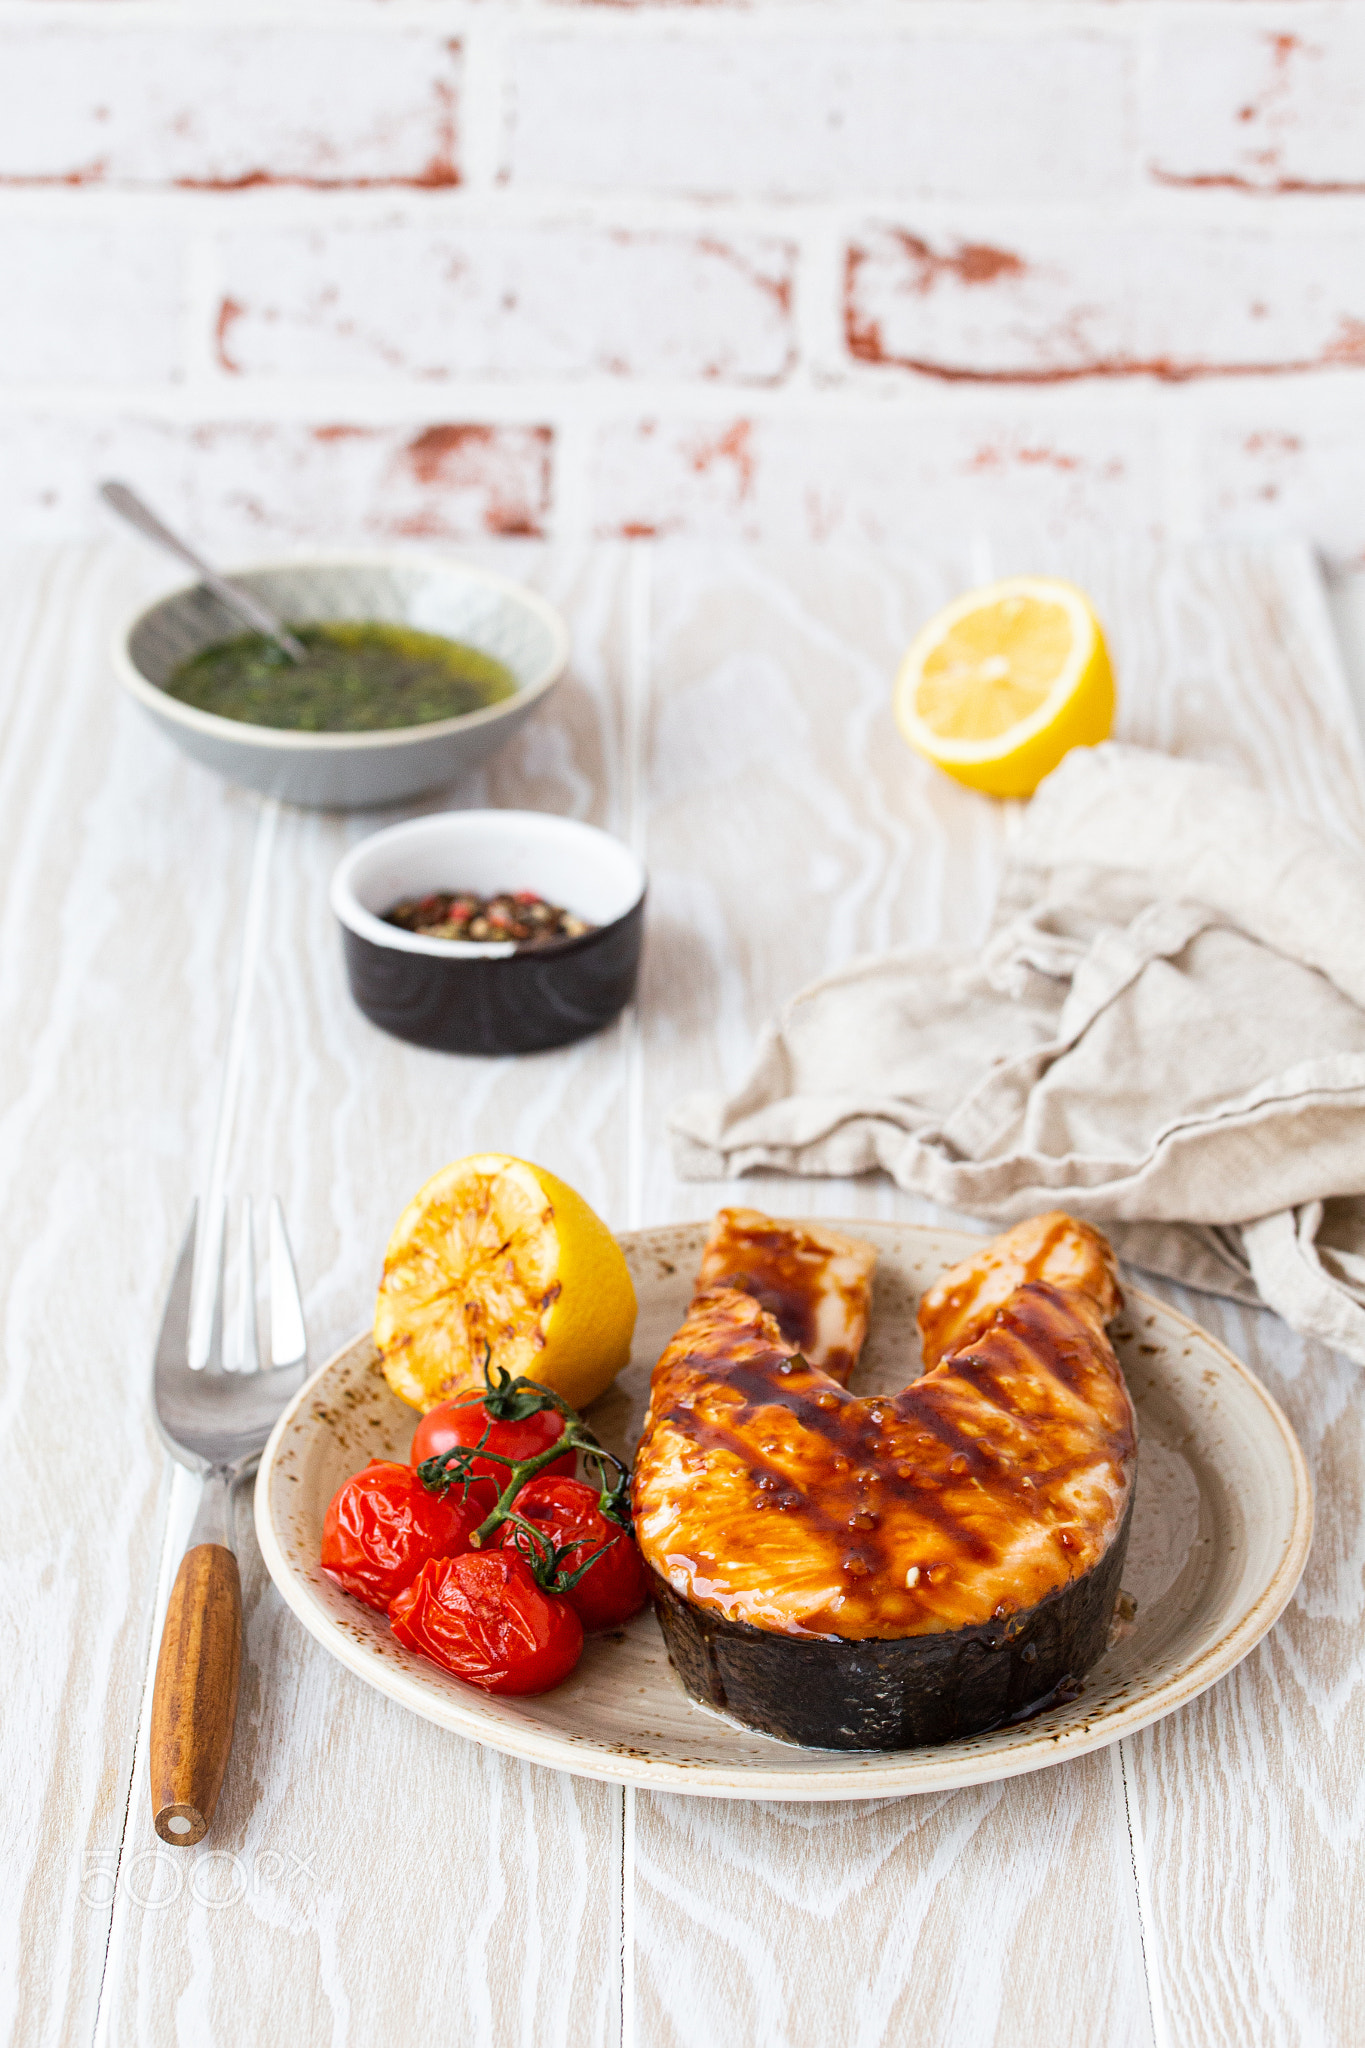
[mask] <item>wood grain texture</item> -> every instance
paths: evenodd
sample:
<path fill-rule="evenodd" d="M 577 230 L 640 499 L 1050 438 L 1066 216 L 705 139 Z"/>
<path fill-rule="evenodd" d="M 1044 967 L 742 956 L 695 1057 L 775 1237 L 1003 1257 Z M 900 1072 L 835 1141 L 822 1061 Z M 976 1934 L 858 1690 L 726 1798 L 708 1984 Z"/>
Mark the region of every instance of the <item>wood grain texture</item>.
<path fill-rule="evenodd" d="M 921 565 L 881 573 L 894 595 L 879 608 L 868 601 L 876 572 L 832 557 L 768 564 L 662 553 L 653 577 L 647 858 L 656 879 L 686 893 L 692 931 L 712 940 L 702 970 L 655 958 L 645 998 L 645 1136 L 650 1213 L 688 1214 L 723 1190 L 668 1183 L 664 1116 L 686 1088 L 737 1084 L 773 1003 L 861 949 L 978 936 L 988 914 L 1010 811 L 965 798 L 899 749 L 886 714 L 884 676 L 932 597 Z M 1346 1476 L 1360 1452 L 1342 1395 L 1352 1370 L 1253 1313 L 1229 1325 L 1255 1362 L 1301 1358 L 1300 1373 L 1327 1388 L 1339 1446 L 1317 1454 L 1321 1528 L 1344 1516 L 1333 1583 L 1342 1618 L 1337 1643 L 1295 1620 L 1323 1563 L 1322 1536 L 1297 1604 L 1255 1658 L 1196 1705 L 1125 1748 L 1124 1766 L 1079 1807 L 1070 1853 L 1088 1877 L 1074 1891 L 1037 1883 L 1041 1844 L 1080 1764 L 1008 1788 L 1019 1858 L 1003 1896 L 1031 1896 L 1029 1931 L 1060 1962 L 1044 2017 L 1074 2033 L 1098 2009 L 1167 2041 L 1348 2041 L 1357 1967 L 1327 1934 L 1334 1898 L 1361 1896 L 1355 1790 L 1329 1825 L 1322 1797 L 1324 1716 L 1344 1759 L 1354 1753 L 1332 1707 L 1361 1700 L 1359 1522 Z M 1248 551 L 1094 547 L 1043 560 L 992 543 L 939 572 L 939 585 L 1031 566 L 1071 575 L 1093 593 L 1115 648 L 1122 697 L 1118 737 L 1233 767 L 1343 836 L 1361 836 L 1365 813 L 1361 752 L 1310 561 L 1300 548 Z M 721 1864 L 743 1874 L 748 1944 L 735 1937 L 714 1999 L 703 2008 L 677 1993 L 719 1918 L 696 1905 L 719 1885 L 692 1882 L 697 1816 L 640 1798 L 639 2039 L 813 2042 L 843 1940 L 864 1963 L 879 1935 L 875 1905 L 840 1921 L 840 1942 L 795 1941 L 772 1968 L 806 1863 L 782 1825 L 770 1831 L 744 1807 L 705 1820 Z M 838 1185 L 763 1175 L 745 1182 L 746 1197 L 780 1213 L 923 1213 L 879 1181 Z M 749 743 L 728 766 L 719 721 L 698 719 L 694 704 L 736 645 L 751 648 L 768 715 L 739 726 Z M 902 2033 L 883 2006 L 884 2039 L 947 2040 L 955 2030 L 934 1989 L 972 1966 L 958 1938 L 924 1944 L 908 1979 L 920 2000 Z M 1037 2039 L 1024 1979 L 1007 1967 L 999 2000 L 969 2039 Z M 1150 1985 L 1138 2000 L 1090 2008 L 1080 1967 L 1102 1954 L 1128 1985 L 1141 1982 L 1144 1945 Z M 907 900 L 892 931 L 875 890 L 859 891 L 862 874 L 899 876 Z M 779 890 L 793 874 L 805 881 L 810 919 L 779 910 Z M 1290 1673 L 1298 1673 L 1297 1743 L 1280 1727 Z M 1209 1725 L 1234 1760 L 1209 1782 Z M 836 1890 L 843 1865 L 835 1835 L 820 1880 Z M 980 1866 L 970 1919 L 997 1899 Z M 1215 1326 L 1225 1306 L 1203 1298 L 1183 1305 Z M 783 1984 L 782 2020 L 762 1991 Z M 941 839 L 934 826 L 945 807 L 959 812 Z M 763 749 L 765 727 L 777 728 L 776 761 Z M 1309 1677 L 1314 1653 L 1327 1656 L 1322 1682 Z M 670 1010 L 683 1007 L 690 1029 L 670 1029 Z M 902 1852 L 918 1874 L 916 1838 Z M 1255 1864 L 1248 1885 L 1227 1875 Z M 791 799 L 819 784 L 817 803 Z M 806 613 L 810 630 L 782 630 Z"/>
<path fill-rule="evenodd" d="M 1365 1897 L 1365 1805 L 1359 1761 L 1365 1742 L 1365 1529 L 1360 1482 L 1365 1456 L 1358 1367 L 1321 1346 L 1299 1341 L 1269 1314 L 1161 1288 L 1246 1360 L 1284 1407 L 1308 1459 L 1317 1496 L 1314 1546 L 1296 1596 L 1275 1629 L 1248 1659 L 1198 1701 L 1124 1744 L 1145 1838 L 1156 1944 L 1170 2039 L 1227 2048 L 1250 2041 L 1292 2048 L 1357 2042 L 1365 2003 L 1365 1959 L 1354 1933 Z"/>
<path fill-rule="evenodd" d="M 1087 2014 L 1104 2030 L 1091 2036 L 1123 2048 L 1151 2039 L 1124 1839 L 1115 1825 L 1111 1766 L 1103 1753 L 1036 1777 L 944 1795 L 833 1806 L 722 1805 L 661 1795 L 640 1796 L 636 1850 L 637 2039 L 669 2048 L 698 2043 L 780 2048 L 838 2038 L 856 2048 L 922 2041 L 1025 2044 L 1084 2034 Z"/>
<path fill-rule="evenodd" d="M 237 1518 L 247 1617 L 239 1727 L 223 1799 L 196 1896 L 192 1880 L 163 1908 L 137 1910 L 110 1958 L 118 2040 L 158 2041 L 168 1994 L 196 2043 L 233 2043 L 262 1983 L 272 1986 L 276 2038 L 298 2042 L 378 2039 L 400 2011 L 409 2038 L 596 2048 L 619 2032 L 621 1793 L 518 1765 L 383 1705 L 304 1634 L 268 1582 L 246 1515 Z M 623 1221 L 628 1159 L 628 1023 L 575 1047 L 513 1061 L 458 1058 L 424 1052 L 378 1033 L 351 1004 L 327 892 L 331 870 L 351 843 L 395 814 L 346 819 L 284 808 L 275 822 L 243 1064 L 227 1150 L 227 1182 L 234 1194 L 280 1195 L 305 1289 L 311 1353 L 317 1363 L 370 1319 L 387 1232 L 406 1201 L 438 1166 L 469 1151 L 497 1148 L 535 1158 L 572 1181 L 609 1221 Z M 480 776 L 421 807 L 525 806 L 555 810 L 621 829 L 627 800 L 621 696 L 624 552 L 550 561 L 538 548 L 491 553 L 563 606 L 575 625 L 570 674 L 549 705 Z M 217 1910 L 210 1901 L 242 1872 L 246 1896 Z M 129 1834 L 147 1828 L 135 1791 Z"/>
<path fill-rule="evenodd" d="M 443 1160 L 485 1145 L 542 1159 L 618 1225 L 705 1215 L 729 1189 L 674 1181 L 663 1120 L 679 1094 L 738 1080 L 764 1022 L 790 993 L 861 951 L 981 937 L 1013 815 L 955 787 L 904 750 L 889 719 L 889 674 L 915 628 L 963 583 L 1026 566 L 1073 574 L 1093 591 L 1120 660 L 1121 736 L 1235 765 L 1339 833 L 1362 832 L 1365 779 L 1311 566 L 1300 551 L 1069 547 L 988 538 L 940 557 L 740 556 L 645 545 L 558 556 L 518 543 L 473 552 L 534 581 L 570 613 L 575 655 L 565 687 L 480 779 L 430 804 L 525 803 L 593 819 L 636 840 L 652 869 L 649 935 L 639 1012 L 589 1044 L 516 1062 L 444 1059 L 381 1037 L 350 1006 L 325 891 L 339 853 L 386 817 L 339 819 L 261 806 L 185 762 L 116 700 L 101 648 L 114 615 L 168 581 L 124 546 L 7 558 L 0 584 L 0 1227 L 11 1253 L 2 1285 L 7 1581 L 34 1589 L 7 1622 L 0 2025 L 16 2041 L 110 2043 L 405 2040 L 647 2047 L 888 2042 L 1348 2043 L 1358 2038 L 1363 1973 L 1346 1933 L 1362 1894 L 1358 1773 L 1364 1693 L 1358 1376 L 1265 1316 L 1180 1300 L 1252 1361 L 1288 1408 L 1316 1471 L 1320 1536 L 1298 1599 L 1259 1653 L 1202 1700 L 1131 1744 L 1034 1778 L 934 1799 L 801 1810 L 648 1798 L 506 1762 L 386 1705 L 312 1645 L 272 1591 L 239 1511 L 246 1642 L 236 1743 L 212 1838 L 188 1853 L 157 1844 L 135 1755 L 161 1559 L 185 1513 L 146 1415 L 148 1350 L 189 1194 L 208 1179 L 216 1131 L 225 1186 L 285 1202 L 319 1359 L 367 1320 L 386 1231 L 409 1194 Z M 781 1212 L 935 1217 L 883 1182 L 745 1181 L 742 1196 Z M 101 1465 L 95 1506 L 50 1482 L 75 1418 Z M 240 993 L 241 1057 L 215 1123 L 230 1021 Z"/>
<path fill-rule="evenodd" d="M 149 1647 L 167 1474 L 148 1408 L 151 1339 L 193 1186 L 211 1140 L 213 1105 L 239 954 L 245 861 L 255 823 L 254 808 L 161 744 L 115 690 L 104 649 L 119 615 L 166 585 L 158 566 L 122 547 L 10 556 L 0 581 L 0 1224 L 4 1245 L 0 1551 L 7 1585 L 28 1592 L 6 1608 L 4 1856 L 0 1883 L 0 2025 L 24 2045 L 90 2038 L 95 2019 Z"/>
<path fill-rule="evenodd" d="M 644 850 L 651 876 L 651 916 L 641 1003 L 645 1039 L 644 1200 L 648 1221 L 705 1213 L 708 1192 L 675 1181 L 663 1122 L 685 1091 L 737 1086 L 750 1062 L 756 1037 L 777 1006 L 812 980 L 865 952 L 981 939 L 987 929 L 1009 814 L 948 780 L 901 743 L 891 717 L 889 679 L 912 633 L 973 573 L 968 556 L 896 566 L 829 550 L 765 557 L 679 546 L 661 549 L 650 561 L 647 620 L 650 691 L 644 739 Z M 781 1197 L 803 1213 L 920 1213 L 883 1183 L 846 1184 L 811 1180 L 785 1185 Z M 779 1199 L 766 1175 L 761 1198 Z"/>
<path fill-rule="evenodd" d="M 1322 1346 L 1301 1341 L 1274 1317 L 1152 1282 L 1250 1364 L 1286 1410 L 1311 1466 L 1317 1503 L 1314 1548 L 1296 1598 L 1274 1631 L 1243 1665 L 1193 1705 L 1122 1746 L 1149 1866 L 1153 1995 L 1171 2041 L 1304 2048 L 1359 2040 L 1365 1961 L 1347 1931 L 1365 1898 L 1365 1812 L 1356 1762 L 1365 1733 L 1365 1528 L 1358 1480 L 1365 1458 L 1357 1369 Z M 1305 547 L 1161 549 L 1137 544 L 1120 559 L 1102 547 L 1056 565 L 1091 588 L 1114 641 L 1124 688 L 1118 735 L 1230 766 L 1346 841 L 1365 841 L 1365 763 L 1359 725 L 1316 568 Z"/>
<path fill-rule="evenodd" d="M 835 554 L 752 558 L 661 549 L 652 569 L 645 848 L 657 906 L 643 998 L 646 1205 L 650 1220 L 706 1213 L 727 1191 L 672 1179 L 664 1120 L 675 1099 L 691 1088 L 737 1084 L 775 1004 L 862 951 L 980 940 L 988 924 L 1010 812 L 955 786 L 903 747 L 890 720 L 888 677 L 917 626 L 975 571 L 969 555 L 900 567 Z M 797 1813 L 736 1803 L 700 1815 L 688 1802 L 643 1794 L 637 1797 L 635 2039 L 693 2048 L 805 2048 L 825 2040 L 832 2013 L 860 2044 L 962 2039 L 1021 2043 L 1088 2009 L 1119 2015 L 1115 2040 L 1146 2042 L 1148 2021 L 1126 1843 L 1109 1768 L 1088 1759 L 1014 1784 L 887 1806 L 875 1823 L 859 1806 Z M 776 1213 L 934 1217 L 937 1212 L 876 1178 L 844 1183 L 764 1174 L 745 1180 L 743 1198 Z M 690 950 L 659 942 L 659 923 L 676 901 Z M 1082 1882 L 1058 1886 L 1050 1874 L 1063 1845 Z M 1038 1957 L 1063 1958 L 1064 1983 L 1039 1979 Z"/>

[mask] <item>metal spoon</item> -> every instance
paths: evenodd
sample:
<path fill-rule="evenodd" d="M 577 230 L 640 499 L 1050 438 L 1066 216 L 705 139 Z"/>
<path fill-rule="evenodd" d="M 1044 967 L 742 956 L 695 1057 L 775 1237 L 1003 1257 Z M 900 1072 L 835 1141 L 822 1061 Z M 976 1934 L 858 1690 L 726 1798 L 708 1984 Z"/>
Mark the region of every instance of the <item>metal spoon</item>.
<path fill-rule="evenodd" d="M 294 663 L 305 661 L 307 650 L 267 606 L 251 593 L 220 575 L 177 535 L 172 532 L 126 484 L 108 480 L 100 485 L 100 496 L 132 527 L 192 567 L 206 587 L 227 607 L 255 631 L 274 641 Z"/>

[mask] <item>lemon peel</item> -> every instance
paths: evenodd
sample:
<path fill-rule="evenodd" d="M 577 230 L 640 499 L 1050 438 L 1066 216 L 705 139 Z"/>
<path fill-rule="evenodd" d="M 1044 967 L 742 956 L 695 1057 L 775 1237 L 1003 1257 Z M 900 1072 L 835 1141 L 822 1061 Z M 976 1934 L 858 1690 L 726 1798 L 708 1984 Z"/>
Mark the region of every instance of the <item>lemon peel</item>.
<path fill-rule="evenodd" d="M 388 1384 L 399 1397 L 422 1410 L 484 1384 L 485 1345 L 493 1364 L 537 1380 L 580 1409 L 601 1394 L 629 1359 L 637 1304 L 621 1247 L 582 1197 L 546 1169 L 504 1154 L 484 1153 L 453 1162 L 427 1181 L 400 1216 L 387 1247 L 373 1330 Z"/>
<path fill-rule="evenodd" d="M 935 616 L 915 639 L 902 661 L 896 680 L 894 706 L 899 729 L 913 747 L 962 783 L 997 797 L 1027 797 L 1074 746 L 1096 744 L 1109 736 L 1116 707 L 1112 668 L 1098 618 L 1082 590 L 1058 578 L 1016 577 L 968 592 Z"/>

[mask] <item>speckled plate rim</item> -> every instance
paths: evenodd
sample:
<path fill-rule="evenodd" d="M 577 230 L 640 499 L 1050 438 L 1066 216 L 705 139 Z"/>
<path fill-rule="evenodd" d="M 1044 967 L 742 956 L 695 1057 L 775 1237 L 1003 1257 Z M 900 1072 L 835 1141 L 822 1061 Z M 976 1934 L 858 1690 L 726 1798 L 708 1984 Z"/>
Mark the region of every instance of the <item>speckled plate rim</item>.
<path fill-rule="evenodd" d="M 336 548 L 287 553 L 225 569 L 230 580 L 288 570 L 405 568 L 462 575 L 520 603 L 539 618 L 551 635 L 552 650 L 538 675 L 511 696 L 477 710 L 415 726 L 368 729 L 356 732 L 304 732 L 225 718 L 182 702 L 150 681 L 137 666 L 129 649 L 139 626 L 153 612 L 201 587 L 196 579 L 187 580 L 137 608 L 116 627 L 110 646 L 110 657 L 120 683 L 139 704 L 185 728 L 220 739 L 244 740 L 284 754 L 313 751 L 342 754 L 372 747 L 398 747 L 495 723 L 545 696 L 561 678 L 570 658 L 570 633 L 564 618 L 542 594 L 510 577 L 458 558 L 420 550 Z"/>
<path fill-rule="evenodd" d="M 270 1512 L 273 1468 L 301 1413 L 368 1333 L 343 1346 L 312 1376 L 280 1417 L 262 1455 L 255 1489 L 255 1524 L 264 1562 L 283 1598 L 307 1630 L 348 1670 L 421 1717 L 508 1755 L 580 1776 L 702 1797 L 816 1801 L 934 1792 L 1026 1774 L 1109 1745 L 1158 1721 L 1204 1692 L 1245 1657 L 1271 1629 L 1293 1595 L 1308 1557 L 1314 1525 L 1311 1480 L 1301 1448 L 1282 1410 L 1250 1370 L 1210 1333 L 1168 1303 L 1129 1283 L 1124 1287 L 1130 1312 L 1142 1308 L 1171 1321 L 1203 1347 L 1264 1426 L 1264 1446 L 1277 1454 L 1292 1505 L 1279 1532 L 1278 1562 L 1220 1630 L 1206 1626 L 1203 1646 L 1175 1665 L 1164 1681 L 1132 1700 L 1106 1705 L 1080 1726 L 1050 1728 L 1047 1716 L 986 1736 L 990 1749 L 955 1744 L 906 1752 L 830 1753 L 830 1768 L 784 1769 L 781 1764 L 706 1764 L 629 1754 L 587 1735 L 505 1722 L 497 1716 L 498 1703 L 475 1692 L 457 1698 L 380 1656 L 337 1624 L 307 1579 L 292 1565 Z M 964 1256 L 982 1240 L 964 1232 L 897 1223 L 894 1232 L 960 1248 L 951 1255 Z M 695 1223 L 618 1233 L 621 1244 L 657 1247 L 675 1232 L 681 1237 L 697 1230 Z M 875 1241 L 889 1226 L 845 1218 L 829 1219 L 834 1228 L 858 1228 Z M 1230 1467 L 1222 1474 L 1231 1491 L 1237 1491 L 1238 1472 Z M 691 1703 L 694 1712 L 712 1721 L 708 1710 Z"/>

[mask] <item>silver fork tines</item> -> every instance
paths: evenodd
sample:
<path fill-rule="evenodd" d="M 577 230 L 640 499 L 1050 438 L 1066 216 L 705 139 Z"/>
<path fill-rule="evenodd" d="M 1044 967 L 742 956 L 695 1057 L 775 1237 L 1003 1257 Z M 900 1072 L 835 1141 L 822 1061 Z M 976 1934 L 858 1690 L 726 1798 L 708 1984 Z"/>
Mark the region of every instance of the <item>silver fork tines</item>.
<path fill-rule="evenodd" d="M 226 1356 L 223 1338 L 226 1231 L 221 1229 L 213 1249 L 210 1333 L 206 1356 L 200 1361 L 191 1354 L 191 1306 L 197 1215 L 193 1210 L 169 1292 L 155 1359 L 155 1403 L 163 1435 L 175 1454 L 197 1468 L 238 1467 L 259 1453 L 275 1419 L 304 1377 L 307 1355 L 303 1305 L 279 1201 L 271 1199 L 269 1229 L 269 1367 L 263 1369 L 258 1334 L 252 1206 L 245 1201 L 238 1261 L 238 1300 Z"/>
<path fill-rule="evenodd" d="M 243 1198 L 241 1243 L 239 1254 L 239 1295 L 236 1340 L 226 1368 L 242 1373 L 259 1372 L 260 1362 L 256 1308 L 256 1284 L 253 1237 L 252 1199 L 248 1196 Z"/>
<path fill-rule="evenodd" d="M 214 1257 L 214 1273 L 209 1333 L 204 1357 L 195 1357 L 193 1348 L 194 1326 L 192 1322 L 187 1362 L 193 1370 L 221 1371 L 223 1361 L 223 1304 L 226 1246 L 226 1212 L 220 1210 L 217 1221 L 217 1239 Z M 197 1324 L 200 1331 L 203 1327 L 202 1317 Z M 192 1218 L 191 1229 L 195 1226 Z"/>
<path fill-rule="evenodd" d="M 289 1370 L 306 1360 L 307 1344 L 303 1307 L 283 1213 L 278 1199 L 272 1197 L 269 1222 L 269 1243 L 271 1330 L 270 1346 L 272 1367 L 276 1370 Z"/>
<path fill-rule="evenodd" d="M 252 1374 L 262 1369 L 258 1334 L 253 1209 L 251 1197 L 243 1198 L 241 1235 L 238 1250 L 237 1307 L 229 1340 L 224 1344 L 224 1313 L 226 1254 L 225 1216 L 220 1222 L 214 1267 L 211 1316 L 207 1352 L 197 1359 L 190 1348 L 187 1361 L 191 1369 Z M 304 1319 L 296 1272 L 280 1202 L 272 1196 L 269 1212 L 270 1365 L 275 1370 L 296 1366 L 307 1352 Z"/>

